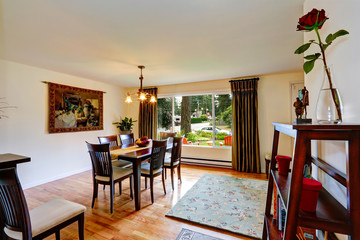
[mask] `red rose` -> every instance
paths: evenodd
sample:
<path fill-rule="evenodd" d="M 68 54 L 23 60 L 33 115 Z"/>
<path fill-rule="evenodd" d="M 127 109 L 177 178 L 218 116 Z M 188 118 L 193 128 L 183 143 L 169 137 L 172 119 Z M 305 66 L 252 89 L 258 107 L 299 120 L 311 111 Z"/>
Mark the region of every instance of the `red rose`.
<path fill-rule="evenodd" d="M 297 25 L 297 30 L 299 31 L 303 30 L 307 30 L 311 31 L 312 30 L 316 27 L 320 30 L 324 22 L 329 18 L 325 16 L 325 10 L 321 9 L 323 10 L 320 11 L 314 8 L 313 10 L 305 15 L 299 19 L 299 25 Z"/>

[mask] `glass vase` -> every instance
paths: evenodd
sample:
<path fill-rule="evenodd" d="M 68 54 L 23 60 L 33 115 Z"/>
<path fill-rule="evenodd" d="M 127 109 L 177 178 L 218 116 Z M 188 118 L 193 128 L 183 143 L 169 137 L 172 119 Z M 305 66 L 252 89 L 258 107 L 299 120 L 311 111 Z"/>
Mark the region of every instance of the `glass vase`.
<path fill-rule="evenodd" d="M 336 87 L 332 72 L 332 68 L 328 67 L 329 68 L 324 68 L 324 74 L 322 86 L 318 96 L 316 107 L 316 119 L 319 124 L 340 124 L 342 121 L 343 111 L 343 107 L 342 102 L 339 91 Z"/>

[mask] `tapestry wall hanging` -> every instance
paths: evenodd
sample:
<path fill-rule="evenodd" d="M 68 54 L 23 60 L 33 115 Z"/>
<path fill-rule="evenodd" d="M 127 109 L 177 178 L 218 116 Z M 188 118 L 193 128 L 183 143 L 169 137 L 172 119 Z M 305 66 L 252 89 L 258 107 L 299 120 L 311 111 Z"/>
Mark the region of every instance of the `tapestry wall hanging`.
<path fill-rule="evenodd" d="M 103 130 L 103 92 L 57 84 L 53 83 L 48 83 L 49 91 L 49 133 L 73 132 L 82 131 Z"/>

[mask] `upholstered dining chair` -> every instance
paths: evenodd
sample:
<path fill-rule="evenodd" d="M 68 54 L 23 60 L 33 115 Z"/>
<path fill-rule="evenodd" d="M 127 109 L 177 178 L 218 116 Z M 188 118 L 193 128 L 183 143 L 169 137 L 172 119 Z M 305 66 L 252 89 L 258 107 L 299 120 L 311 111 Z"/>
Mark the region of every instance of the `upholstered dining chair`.
<path fill-rule="evenodd" d="M 117 147 L 118 145 L 117 136 L 115 135 L 111 135 L 109 136 L 104 136 L 98 137 L 100 144 L 107 143 L 111 144 L 110 145 L 110 149 L 112 147 Z M 128 167 L 132 166 L 132 163 L 128 161 L 124 160 L 113 159 L 112 162 L 113 166 L 120 167 Z"/>
<path fill-rule="evenodd" d="M 111 159 L 109 143 L 101 144 L 91 144 L 86 141 L 92 164 L 93 186 L 93 190 L 92 209 L 94 206 L 95 200 L 98 194 L 98 184 L 110 185 L 110 212 L 113 213 L 113 202 L 115 189 L 114 188 L 115 183 L 119 182 L 119 191 L 121 195 L 121 182 L 129 177 L 130 185 L 130 196 L 133 200 L 132 182 L 133 180 L 132 176 L 133 172 L 131 168 L 124 168 L 113 166 L 111 162 Z"/>
<path fill-rule="evenodd" d="M 120 134 L 119 137 L 121 145 L 126 145 L 133 144 L 134 142 L 134 134 L 132 133 L 128 134 Z"/>
<path fill-rule="evenodd" d="M 171 154 L 166 154 L 164 162 L 164 170 L 166 175 L 166 169 L 170 169 L 171 176 L 172 188 L 174 191 L 174 171 L 177 167 L 178 173 L 178 181 L 179 179 L 181 184 L 181 151 L 183 139 L 182 137 L 174 137 L 173 141 L 173 145 L 172 149 Z"/>
<path fill-rule="evenodd" d="M 141 176 L 145 177 L 146 179 L 150 177 L 150 185 L 151 199 L 152 203 L 154 202 L 153 185 L 154 178 L 160 175 L 162 175 L 162 179 L 164 192 L 166 195 L 165 183 L 163 167 L 165 154 L 167 145 L 167 141 L 165 140 L 153 140 L 152 143 L 152 150 L 151 154 L 150 161 L 149 163 L 143 163 L 141 166 Z"/>
<path fill-rule="evenodd" d="M 4 232 L 9 238 L 20 240 L 32 240 L 43 239 L 55 233 L 56 239 L 60 240 L 60 230 L 74 222 L 78 222 L 79 239 L 84 240 L 84 213 L 86 209 L 83 205 L 65 200 L 61 198 L 56 198 L 29 211 L 27 205 L 25 197 L 19 180 L 15 168 L 6 168 L 4 169 L 0 169 L 0 206 L 1 220 L 4 221 Z"/>

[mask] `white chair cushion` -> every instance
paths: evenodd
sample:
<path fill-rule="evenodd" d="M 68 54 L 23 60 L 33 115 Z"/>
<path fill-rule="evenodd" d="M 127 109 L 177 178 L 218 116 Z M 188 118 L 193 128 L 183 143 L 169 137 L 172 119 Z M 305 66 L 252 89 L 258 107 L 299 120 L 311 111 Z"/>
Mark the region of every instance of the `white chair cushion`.
<path fill-rule="evenodd" d="M 86 207 L 80 204 L 65 200 L 65 199 L 58 198 L 50 201 L 30 211 L 29 211 L 32 230 L 32 236 L 34 237 L 72 218 L 86 211 Z M 14 239 L 22 240 L 22 233 L 18 231 L 14 231 L 9 229 L 5 227 L 4 232 L 10 237 Z"/>
<path fill-rule="evenodd" d="M 150 163 L 145 163 L 141 165 L 141 173 L 144 174 L 150 175 Z M 162 171 L 162 168 L 158 168 L 160 169 L 153 170 L 153 174 L 156 174 Z"/>
<path fill-rule="evenodd" d="M 170 153 L 170 157 L 166 157 L 164 160 L 164 166 L 171 166 L 171 155 Z M 179 164 L 179 161 L 175 161 L 177 162 L 174 162 L 173 166 L 175 166 Z"/>
<path fill-rule="evenodd" d="M 168 162 L 164 162 L 164 166 L 166 166 L 170 167 L 171 165 L 170 161 Z M 177 166 L 179 163 L 179 161 L 177 161 L 173 163 L 173 166 Z"/>
<path fill-rule="evenodd" d="M 124 160 L 112 160 L 112 165 L 116 167 L 125 167 L 123 168 L 127 167 L 131 167 L 132 166 L 132 162 L 131 162 Z"/>
<path fill-rule="evenodd" d="M 132 169 L 126 168 L 117 167 L 113 166 L 113 180 L 116 180 L 121 178 L 127 175 L 129 175 L 133 172 Z M 108 182 L 110 181 L 110 177 L 106 176 L 96 176 L 95 179 L 106 182 Z"/>

